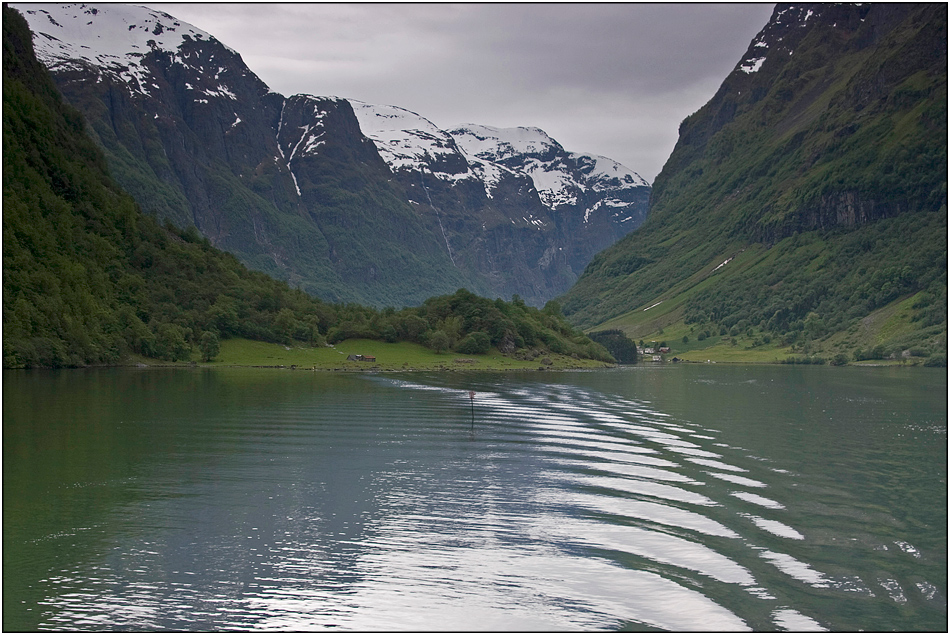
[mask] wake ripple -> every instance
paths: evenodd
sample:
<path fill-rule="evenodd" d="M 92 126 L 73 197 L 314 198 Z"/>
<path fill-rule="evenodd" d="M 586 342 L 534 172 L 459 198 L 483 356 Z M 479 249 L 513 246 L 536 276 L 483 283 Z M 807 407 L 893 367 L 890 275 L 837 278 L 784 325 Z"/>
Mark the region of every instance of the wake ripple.
<path fill-rule="evenodd" d="M 783 516 L 787 505 L 768 496 L 768 472 L 788 472 L 757 465 L 768 460 L 749 456 L 746 450 L 719 442 L 715 431 L 675 419 L 644 402 L 600 394 L 572 386 L 543 386 L 530 390 L 507 390 L 502 386 L 493 386 L 477 396 L 479 439 L 487 443 L 527 442 L 548 467 L 537 474 L 543 485 L 537 489 L 533 500 L 542 503 L 545 515 L 531 522 L 534 538 L 565 554 L 577 553 L 578 548 L 631 570 L 656 572 L 667 584 L 676 584 L 680 594 L 702 596 L 705 608 L 695 615 L 703 630 L 718 630 L 703 621 L 714 612 L 731 631 L 750 628 L 804 631 L 827 630 L 819 621 L 781 602 L 760 578 L 774 581 L 776 571 L 794 582 L 812 588 L 871 595 L 870 587 L 856 575 L 823 573 L 816 567 L 783 552 L 783 546 L 808 539 Z M 729 587 L 743 589 L 769 620 L 750 623 L 740 615 L 748 611 L 744 604 L 736 605 Z M 675 630 L 684 611 L 672 604 L 668 614 L 657 609 L 646 624 Z M 628 605 L 616 618 L 642 621 Z M 751 513 L 737 509 L 736 500 L 755 506 L 759 511 Z M 879 582 L 896 599 L 892 581 Z M 431 389 L 406 381 L 404 388 Z M 763 570 L 763 561 L 774 569 Z"/>

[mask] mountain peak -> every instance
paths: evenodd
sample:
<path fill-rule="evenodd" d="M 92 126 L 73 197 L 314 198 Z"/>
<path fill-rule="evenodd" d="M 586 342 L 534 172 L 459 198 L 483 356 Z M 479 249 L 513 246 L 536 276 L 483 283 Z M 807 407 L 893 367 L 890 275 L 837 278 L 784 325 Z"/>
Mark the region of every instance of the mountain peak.
<path fill-rule="evenodd" d="M 109 73 L 127 83 L 132 93 L 149 94 L 156 87 L 151 80 L 151 72 L 146 68 L 144 58 L 151 53 L 167 53 L 173 61 L 214 79 L 228 68 L 228 60 L 216 58 L 215 51 L 198 51 L 194 47 L 203 43 L 214 43 L 230 57 L 241 58 L 237 52 L 222 44 L 210 34 L 165 13 L 138 6 L 115 4 L 92 5 L 80 4 L 18 4 L 13 7 L 22 12 L 34 32 L 34 46 L 37 58 L 52 71 L 81 70 L 85 67 L 94 69 L 98 74 Z M 215 91 L 235 98 L 227 86 L 221 83 Z"/>
<path fill-rule="evenodd" d="M 357 118 L 362 132 L 375 143 L 379 153 L 393 171 L 406 170 L 427 170 L 443 178 L 460 175 L 475 177 L 469 173 L 468 165 L 452 137 L 429 120 L 416 113 L 397 106 L 376 105 L 349 99 Z"/>
<path fill-rule="evenodd" d="M 184 42 L 191 40 L 202 41 L 216 41 L 212 35 L 162 12 L 136 6 L 117 4 L 94 5 L 78 4 L 26 4 L 14 6 L 23 12 L 36 31 L 33 16 L 42 16 L 45 20 L 42 35 L 33 39 L 38 58 L 48 66 L 63 62 L 69 63 L 84 60 L 99 66 L 108 66 L 118 63 L 124 65 L 135 62 L 145 54 L 155 49 L 176 53 Z"/>
<path fill-rule="evenodd" d="M 558 151 L 563 152 L 563 147 L 540 128 L 529 127 L 500 128 L 479 124 L 462 124 L 451 128 L 449 132 L 464 149 L 466 153 L 472 156 L 493 161 L 501 161 L 517 156 L 532 156 L 539 157 L 546 156 Z"/>
<path fill-rule="evenodd" d="M 645 216 L 651 188 L 635 174 L 609 159 L 570 153 L 538 127 L 500 128 L 468 124 L 454 134 L 411 110 L 347 99 L 300 94 L 286 97 L 269 89 L 234 52 L 209 35 L 169 15 L 138 6 L 20 5 L 39 45 L 42 59 L 68 100 L 80 107 L 116 169 L 117 178 L 150 213 L 196 228 L 217 246 L 228 249 L 253 266 L 327 298 L 385 305 L 409 304 L 460 286 L 498 297 L 514 293 L 539 306 L 569 285 L 594 254 L 638 226 Z"/>

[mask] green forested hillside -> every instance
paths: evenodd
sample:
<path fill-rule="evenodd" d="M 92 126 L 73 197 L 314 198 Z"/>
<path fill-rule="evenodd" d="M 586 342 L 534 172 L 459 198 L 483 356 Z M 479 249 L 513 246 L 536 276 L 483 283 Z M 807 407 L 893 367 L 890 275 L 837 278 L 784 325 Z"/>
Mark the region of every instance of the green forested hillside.
<path fill-rule="evenodd" d="M 418 308 L 376 310 L 356 305 L 330 305 L 241 265 L 232 255 L 217 250 L 192 227 L 186 230 L 160 225 L 142 211 L 110 178 L 102 153 L 84 133 L 82 117 L 62 100 L 47 73 L 33 55 L 30 31 L 18 12 L 3 7 L 3 367 L 76 366 L 119 363 L 133 355 L 168 360 L 212 359 L 222 338 L 237 337 L 284 343 L 295 341 L 317 345 L 356 337 L 420 342 L 434 348 L 476 354 L 493 347 L 513 356 L 523 347 L 608 360 L 609 354 L 567 323 L 554 305 L 543 312 L 516 302 L 491 301 L 464 291 L 430 300 Z"/>
<path fill-rule="evenodd" d="M 64 366 L 118 362 L 132 353 L 167 359 L 187 359 L 202 337 L 209 348 L 214 338 L 237 332 L 251 337 L 275 339 L 278 335 L 276 319 L 283 308 L 301 315 L 315 313 L 321 304 L 260 274 L 249 272 L 232 257 L 214 249 L 194 231 L 182 232 L 161 226 L 138 210 L 135 202 L 110 179 L 102 153 L 84 133 L 80 115 L 62 102 L 45 69 L 33 57 L 30 31 L 18 13 L 4 7 L 3 32 L 3 326 L 4 366 Z"/>
<path fill-rule="evenodd" d="M 791 353 L 853 359 L 907 355 L 945 360 L 947 323 L 947 6 L 940 4 L 868 5 L 780 5 L 740 66 L 725 81 L 712 101 L 682 123 L 677 146 L 655 183 L 649 218 L 640 229 L 597 256 L 562 302 L 568 319 L 587 328 L 603 325 L 622 329 L 637 340 L 670 329 L 718 345 L 725 336 L 736 346 L 783 345 Z"/>

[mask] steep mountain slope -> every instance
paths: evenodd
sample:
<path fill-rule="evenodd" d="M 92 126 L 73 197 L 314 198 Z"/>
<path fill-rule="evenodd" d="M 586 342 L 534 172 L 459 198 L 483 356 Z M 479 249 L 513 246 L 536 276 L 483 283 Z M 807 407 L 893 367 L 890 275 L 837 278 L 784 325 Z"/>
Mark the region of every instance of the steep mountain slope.
<path fill-rule="evenodd" d="M 530 175 L 464 154 L 452 136 L 411 112 L 328 97 L 282 96 L 272 92 L 241 60 L 240 55 L 211 36 L 166 14 L 124 5 L 21 5 L 34 33 L 38 57 L 51 71 L 65 98 L 83 112 L 117 179 L 150 214 L 195 227 L 215 245 L 236 254 L 246 264 L 329 300 L 357 301 L 378 306 L 417 304 L 430 295 L 466 286 L 477 293 L 507 296 L 518 294 L 536 306 L 565 290 L 595 253 L 643 220 L 650 189 L 640 178 L 615 184 L 624 194 L 586 186 L 592 170 L 608 161 L 586 157 L 571 159 L 583 195 L 574 208 L 543 203 Z"/>
<path fill-rule="evenodd" d="M 654 186 L 649 219 L 640 229 L 596 256 L 562 302 L 566 315 L 586 328 L 607 322 L 640 339 L 685 322 L 696 333 L 747 337 L 752 344 L 774 338 L 801 351 L 837 352 L 862 358 L 871 346 L 875 355 L 946 353 L 947 7 L 939 4 L 777 5 L 772 17 L 710 102 L 681 123 L 679 141 Z M 870 332 L 880 310 L 903 302 L 886 328 Z"/>
<path fill-rule="evenodd" d="M 525 360 L 555 354 L 611 361 L 606 350 L 569 325 L 553 307 L 542 311 L 519 302 L 492 301 L 465 291 L 428 299 L 421 307 L 380 311 L 352 304 L 332 306 L 240 264 L 232 255 L 216 249 L 192 227 L 182 231 L 142 213 L 132 198 L 111 179 L 102 150 L 87 136 L 81 114 L 64 103 L 50 77 L 34 56 L 28 24 L 15 10 L 3 6 L 3 367 L 54 367 L 121 363 L 133 354 L 173 361 L 214 358 L 220 340 L 234 337 L 310 346 L 357 337 L 424 344 L 441 352 L 452 349 L 465 354 L 485 353 L 490 347 Z M 281 149 L 289 155 L 286 163 L 298 172 L 301 199 L 318 190 L 307 180 L 309 153 L 318 147 L 332 157 L 354 151 L 348 143 L 338 152 L 334 135 L 347 132 L 329 124 L 325 131 L 295 125 L 319 112 L 328 125 L 347 103 L 298 98 L 287 102 L 281 127 Z"/>

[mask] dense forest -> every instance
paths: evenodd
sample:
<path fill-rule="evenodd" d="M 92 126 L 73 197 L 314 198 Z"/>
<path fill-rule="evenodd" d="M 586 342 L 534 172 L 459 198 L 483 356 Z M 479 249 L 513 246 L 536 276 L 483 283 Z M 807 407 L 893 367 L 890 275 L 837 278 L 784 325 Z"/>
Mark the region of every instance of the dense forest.
<path fill-rule="evenodd" d="M 3 7 L 3 367 L 66 367 L 122 363 L 132 355 L 165 360 L 213 359 L 222 338 L 239 337 L 272 342 L 304 342 L 317 346 L 355 337 L 416 342 L 437 349 L 477 355 L 493 348 L 511 356 L 526 348 L 611 361 L 607 351 L 566 322 L 555 302 L 542 309 L 527 306 L 517 297 L 511 302 L 481 298 L 463 289 L 454 294 L 430 299 L 418 307 L 380 310 L 351 304 L 329 304 L 244 266 L 234 256 L 216 249 L 192 227 L 181 229 L 143 214 L 130 196 L 121 190 L 110 176 L 102 152 L 85 133 L 82 116 L 63 102 L 45 69 L 35 59 L 28 25 L 16 11 Z"/>

